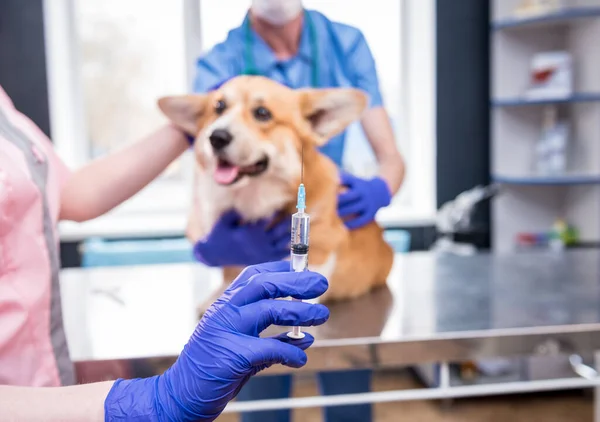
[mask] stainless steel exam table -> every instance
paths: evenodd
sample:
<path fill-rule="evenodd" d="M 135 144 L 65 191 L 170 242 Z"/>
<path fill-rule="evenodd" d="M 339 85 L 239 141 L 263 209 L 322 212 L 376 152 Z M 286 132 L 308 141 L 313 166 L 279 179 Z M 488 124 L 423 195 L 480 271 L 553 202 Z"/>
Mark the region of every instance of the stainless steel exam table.
<path fill-rule="evenodd" d="M 600 353 L 592 366 L 576 361 L 581 356 L 593 356 L 600 348 L 600 252 L 595 250 L 573 250 L 564 252 L 535 252 L 506 255 L 479 254 L 470 258 L 422 252 L 397 255 L 386 287 L 356 301 L 331 305 L 331 318 L 324 326 L 307 329 L 318 339 L 310 350 L 308 364 L 299 371 L 275 366 L 266 373 L 396 367 L 439 363 L 438 382 L 434 388 L 248 402 L 232 402 L 225 411 L 233 412 L 292 407 L 330 406 L 354 403 L 433 399 L 579 388 L 600 388 L 600 381 L 593 366 L 599 364 Z M 84 381 L 119 376 L 148 376 L 159 372 L 175 359 L 197 323 L 197 307 L 212 297 L 222 284 L 220 270 L 186 264 L 63 270 L 61 282 L 65 323 L 72 357 L 77 363 Z M 451 380 L 448 362 L 511 356 L 537 356 L 541 359 L 563 359 L 569 367 L 568 375 L 548 378 L 527 376 L 505 382 L 455 385 Z M 596 421 L 600 422 L 600 405 L 596 399 Z M 271 327 L 270 332 L 285 331 L 284 327 Z"/>

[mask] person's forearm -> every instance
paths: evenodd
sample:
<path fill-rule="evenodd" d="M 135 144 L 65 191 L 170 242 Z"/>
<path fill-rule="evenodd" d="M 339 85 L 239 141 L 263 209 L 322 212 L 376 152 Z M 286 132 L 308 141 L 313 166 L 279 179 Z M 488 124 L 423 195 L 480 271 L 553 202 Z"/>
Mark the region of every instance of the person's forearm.
<path fill-rule="evenodd" d="M 376 107 L 366 111 L 362 117 L 361 122 L 364 131 L 373 149 L 379 164 L 379 174 L 381 178 L 385 180 L 392 196 L 398 191 L 403 182 L 405 174 L 405 166 L 403 158 L 398 149 L 393 131 L 388 114 L 383 107 Z"/>
<path fill-rule="evenodd" d="M 96 160 L 72 174 L 61 195 L 61 211 L 60 218 L 65 220 L 84 221 L 97 217 L 109 211 L 138 192 L 164 171 L 166 167 L 184 152 L 189 146 L 185 135 L 177 129 L 171 126 L 165 126 L 142 140 L 117 152 Z"/>
<path fill-rule="evenodd" d="M 47 388 L 0 386 L 0 420 L 4 422 L 16 421 L 21 422 L 56 422 L 84 421 L 89 422 L 104 421 L 104 402 L 114 382 L 104 382 L 65 387 Z"/>
<path fill-rule="evenodd" d="M 400 188 L 404 180 L 405 172 L 405 168 L 404 161 L 399 153 L 395 155 L 390 155 L 380 158 L 379 173 L 380 177 L 385 180 L 390 190 L 392 197 Z"/>

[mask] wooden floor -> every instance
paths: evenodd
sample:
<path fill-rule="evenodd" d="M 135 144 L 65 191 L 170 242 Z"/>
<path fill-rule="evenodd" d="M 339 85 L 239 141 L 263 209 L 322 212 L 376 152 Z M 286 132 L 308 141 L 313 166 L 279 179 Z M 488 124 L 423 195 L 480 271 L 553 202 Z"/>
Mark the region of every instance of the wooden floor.
<path fill-rule="evenodd" d="M 482 421 L 489 422 L 593 422 L 593 406 L 591 394 L 579 391 L 567 392 L 528 395 L 454 400 L 450 405 L 444 406 L 440 401 L 419 401 L 376 404 L 374 408 L 374 421 L 379 422 L 478 422 Z M 373 385 L 373 390 L 380 391 L 396 389 L 416 388 L 421 387 L 407 372 L 375 374 Z M 322 422 L 320 409 L 302 409 L 294 411 L 293 422 Z M 311 379 L 295 383 L 295 396 L 317 395 L 316 383 Z M 217 421 L 222 422 L 238 422 L 238 415 L 223 415 Z"/>

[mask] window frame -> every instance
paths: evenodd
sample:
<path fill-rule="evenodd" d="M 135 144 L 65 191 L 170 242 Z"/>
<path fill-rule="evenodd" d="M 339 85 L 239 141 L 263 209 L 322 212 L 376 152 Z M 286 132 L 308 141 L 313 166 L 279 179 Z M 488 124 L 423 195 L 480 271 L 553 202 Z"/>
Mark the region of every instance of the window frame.
<path fill-rule="evenodd" d="M 399 78 L 402 91 L 400 109 L 403 123 L 396 136 L 404 139 L 402 152 L 407 166 L 405 182 L 402 188 L 409 190 L 410 206 L 394 203 L 378 212 L 377 219 L 382 226 L 390 228 L 430 225 L 434 223 L 436 211 L 435 102 L 435 0 L 410 0 L 401 2 L 402 37 L 400 54 L 403 58 Z M 80 141 L 87 140 L 82 79 L 75 20 L 75 0 L 44 0 L 44 13 L 51 134 L 58 154 L 70 168 L 77 169 L 90 160 L 89 143 Z M 183 167 L 189 168 L 182 182 L 167 181 L 155 181 L 139 195 L 106 215 L 85 223 L 60 222 L 59 231 L 63 241 L 74 241 L 96 236 L 108 238 L 179 236 L 184 235 L 191 195 L 191 168 L 194 160 L 188 152 Z M 200 14 L 201 0 L 178 0 L 183 2 L 183 22 L 185 37 L 186 67 L 187 71 L 185 77 L 188 88 L 193 86 L 197 58 L 203 52 Z M 161 208 L 158 203 L 174 204 L 174 201 L 154 201 L 153 190 L 157 195 L 168 191 L 180 196 L 181 206 Z"/>

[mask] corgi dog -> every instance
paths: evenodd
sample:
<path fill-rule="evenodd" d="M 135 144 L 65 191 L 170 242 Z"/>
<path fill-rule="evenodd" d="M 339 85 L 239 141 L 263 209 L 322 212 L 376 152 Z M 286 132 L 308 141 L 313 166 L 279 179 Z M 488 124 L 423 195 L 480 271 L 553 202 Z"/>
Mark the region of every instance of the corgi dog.
<path fill-rule="evenodd" d="M 339 171 L 335 163 L 319 151 L 319 147 L 360 117 L 367 105 L 367 95 L 360 90 L 348 88 L 306 89 L 294 90 L 267 78 L 258 76 L 238 76 L 228 81 L 219 88 L 206 94 L 162 97 L 158 102 L 159 107 L 174 125 L 195 137 L 194 152 L 196 160 L 195 195 L 188 222 L 187 236 L 193 243 L 206 236 L 223 213 L 233 209 L 249 222 L 269 218 L 278 212 L 291 215 L 296 212 L 296 197 L 302 170 L 301 153 L 304 159 L 303 180 L 306 190 L 306 206 L 311 221 L 310 234 L 309 269 L 323 274 L 329 281 L 329 290 L 318 300 L 322 302 L 356 298 L 385 283 L 393 263 L 393 250 L 383 238 L 383 229 L 374 222 L 355 230 L 348 230 L 337 212 L 337 195 L 341 191 Z M 223 268 L 225 283 L 232 282 L 242 268 Z"/>

